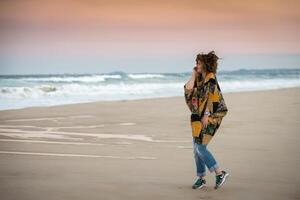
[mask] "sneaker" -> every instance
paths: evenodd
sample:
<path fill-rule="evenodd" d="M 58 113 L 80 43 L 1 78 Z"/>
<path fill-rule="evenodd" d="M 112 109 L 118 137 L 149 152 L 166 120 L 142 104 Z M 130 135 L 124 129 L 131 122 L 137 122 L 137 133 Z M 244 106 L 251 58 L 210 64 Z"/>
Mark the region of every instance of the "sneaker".
<path fill-rule="evenodd" d="M 206 180 L 201 178 L 198 178 L 197 180 L 192 187 L 194 189 L 199 189 L 205 186 L 206 182 Z"/>
<path fill-rule="evenodd" d="M 222 171 L 222 174 L 216 176 L 216 184 L 214 188 L 216 189 L 218 188 L 225 183 L 226 179 L 229 175 L 230 174 L 225 171 Z"/>

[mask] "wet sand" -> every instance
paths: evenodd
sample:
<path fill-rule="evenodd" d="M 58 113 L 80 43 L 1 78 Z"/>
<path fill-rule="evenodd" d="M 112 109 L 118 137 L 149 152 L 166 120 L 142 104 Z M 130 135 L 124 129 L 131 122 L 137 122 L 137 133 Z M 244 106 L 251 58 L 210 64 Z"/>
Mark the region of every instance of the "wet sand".
<path fill-rule="evenodd" d="M 152 199 L 218 199 L 222 200 L 251 199 L 299 199 L 300 174 L 296 171 L 300 166 L 300 138 L 299 134 L 300 122 L 300 88 L 223 94 L 229 111 L 216 135 L 208 146 L 222 168 L 228 171 L 230 175 L 225 185 L 217 190 L 213 189 L 215 178 L 213 173 L 207 173 L 207 187 L 195 191 L 191 187 L 196 178 L 196 169 L 192 149 L 191 129 L 189 122 L 190 114 L 183 97 L 164 98 L 124 101 L 87 103 L 47 107 L 36 107 L 23 109 L 0 111 L 0 198 L 5 200 L 16 199 L 28 200 L 41 199 L 65 199 Z"/>

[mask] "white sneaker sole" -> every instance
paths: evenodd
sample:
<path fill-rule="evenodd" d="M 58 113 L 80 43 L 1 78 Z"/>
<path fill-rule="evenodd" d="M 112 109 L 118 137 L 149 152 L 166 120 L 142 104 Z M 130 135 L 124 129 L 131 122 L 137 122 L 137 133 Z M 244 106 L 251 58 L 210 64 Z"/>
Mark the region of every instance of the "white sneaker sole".
<path fill-rule="evenodd" d="M 200 189 L 206 186 L 204 185 L 206 184 L 202 185 L 196 189 Z"/>
<path fill-rule="evenodd" d="M 201 186 L 197 188 L 192 188 L 195 189 L 200 189 L 206 186 L 206 184 L 205 184 L 201 185 Z"/>
<path fill-rule="evenodd" d="M 221 186 L 222 186 L 226 179 L 229 175 L 229 173 L 226 173 L 223 179 L 222 178 L 222 183 L 221 181 L 220 185 L 216 186 L 215 189 L 217 189 Z"/>

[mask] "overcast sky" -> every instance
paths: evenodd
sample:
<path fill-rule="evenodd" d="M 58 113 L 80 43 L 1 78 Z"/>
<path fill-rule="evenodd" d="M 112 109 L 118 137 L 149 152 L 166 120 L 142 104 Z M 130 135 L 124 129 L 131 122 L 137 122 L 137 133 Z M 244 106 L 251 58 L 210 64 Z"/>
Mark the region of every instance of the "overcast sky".
<path fill-rule="evenodd" d="M 220 62 L 220 69 L 259 68 L 285 67 L 294 68 L 300 68 L 300 41 L 299 37 L 300 29 L 300 1 L 294 0 L 211 0 L 207 1 L 199 0 L 153 0 L 149 1 L 139 0 L 125 1 L 121 0 L 0 0 L 0 74 L 65 73 L 96 73 L 116 71 L 135 72 L 177 72 L 188 71 L 194 66 L 196 53 L 215 50 L 218 56 L 223 58 Z"/>

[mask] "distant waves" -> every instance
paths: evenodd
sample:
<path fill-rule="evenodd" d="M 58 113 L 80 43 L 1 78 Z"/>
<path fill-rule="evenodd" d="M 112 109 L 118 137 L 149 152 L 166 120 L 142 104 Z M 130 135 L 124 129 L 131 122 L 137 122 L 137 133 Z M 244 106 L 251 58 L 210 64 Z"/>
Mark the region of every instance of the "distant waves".
<path fill-rule="evenodd" d="M 139 99 L 160 97 L 183 96 L 183 85 L 189 78 L 192 72 L 178 73 L 133 73 L 116 72 L 105 74 L 82 74 L 44 75 L 4 75 L 0 76 L 0 110 L 37 106 L 44 106 L 104 100 L 122 100 Z M 295 87 L 300 87 L 300 69 L 276 69 L 248 70 L 243 69 L 234 71 L 220 71 L 217 76 L 223 93 L 229 92 L 250 91 Z"/>

